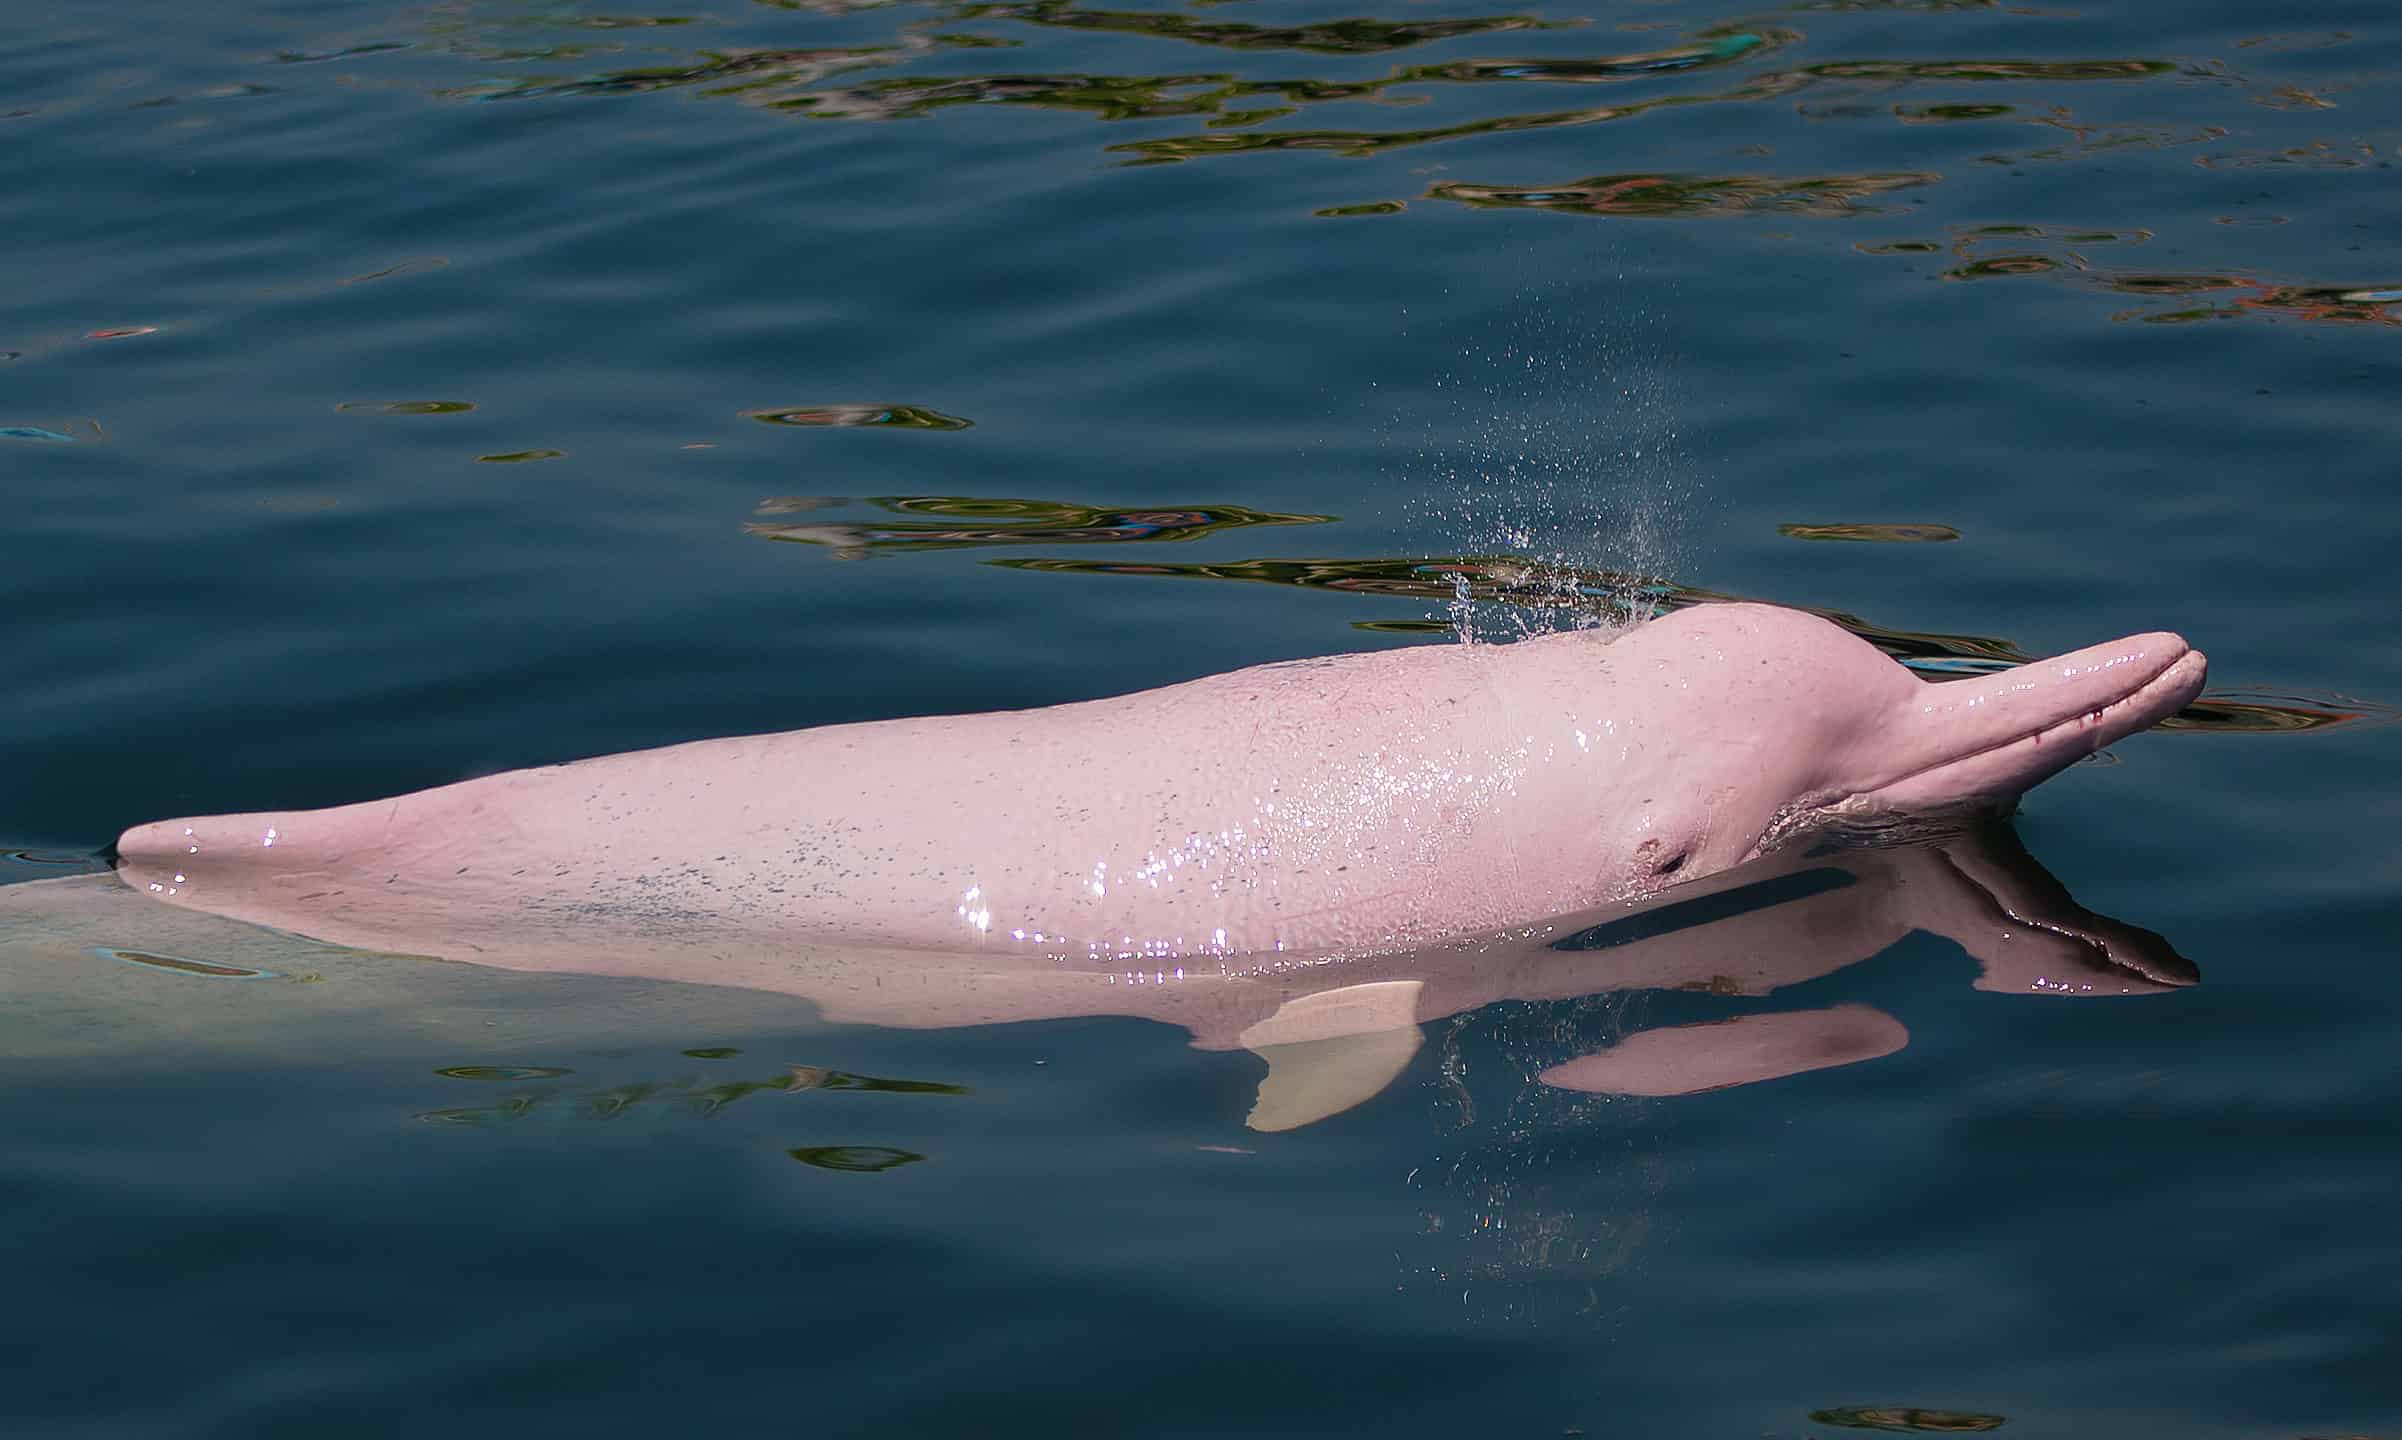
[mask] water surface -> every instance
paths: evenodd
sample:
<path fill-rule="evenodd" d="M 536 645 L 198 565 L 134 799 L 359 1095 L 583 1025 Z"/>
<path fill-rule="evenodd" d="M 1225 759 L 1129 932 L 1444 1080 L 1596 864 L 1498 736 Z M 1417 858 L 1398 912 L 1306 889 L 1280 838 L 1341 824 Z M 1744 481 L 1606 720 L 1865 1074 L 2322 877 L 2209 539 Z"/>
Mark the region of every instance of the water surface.
<path fill-rule="evenodd" d="M 2252 1438 L 2402 1433 L 2395 1365 L 2398 891 L 2395 392 L 2402 331 L 2400 25 L 2384 6 L 1902 3 L 1525 5 L 757 3 L 701 0 L 655 15 L 566 0 L 119 6 L 27 15 L 0 61 L 0 154 L 15 280 L 0 318 L 1 603 L 0 878 L 55 877 L 141 819 L 346 802 L 520 766 L 721 734 L 1095 697 L 1253 663 L 1745 596 L 1826 611 L 1929 674 L 1988 668 L 2145 628 L 2179 628 L 2213 657 L 2205 704 L 2031 795 L 2014 836 L 2082 910 L 2160 935 L 2200 982 L 2108 1001 L 1984 992 L 1963 945 L 1926 929 L 1762 997 L 1715 985 L 1489 1002 L 1433 1025 L 1381 1094 L 1296 1130 L 1246 1128 L 1265 1066 L 1150 1020 L 1099 1017 L 924 1031 L 830 1023 L 802 999 L 443 969 L 393 991 L 263 948 L 189 955 L 149 936 L 0 932 L 1 1197 L 14 1235 L 11 1433 L 145 1436 L 672 1431 L 1841 1435 L 1865 1427 Z M 1908 1031 L 1896 1052 L 1699 1095 L 1604 1099 L 1541 1083 L 1544 1071 L 1669 1026 L 1870 1006 Z"/>

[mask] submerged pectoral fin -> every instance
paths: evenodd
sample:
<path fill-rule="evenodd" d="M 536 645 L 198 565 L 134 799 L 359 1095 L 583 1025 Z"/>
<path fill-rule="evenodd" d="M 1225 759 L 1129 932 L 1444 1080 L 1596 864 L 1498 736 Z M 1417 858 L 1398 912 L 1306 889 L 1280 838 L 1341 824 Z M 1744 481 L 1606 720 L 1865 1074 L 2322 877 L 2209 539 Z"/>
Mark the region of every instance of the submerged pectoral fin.
<path fill-rule="evenodd" d="M 1253 1048 L 1269 1065 L 1246 1123 L 1254 1131 L 1277 1132 L 1300 1128 L 1357 1106 L 1385 1090 L 1403 1071 L 1422 1043 L 1422 1033 L 1414 1025 L 1404 1029 Z"/>
<path fill-rule="evenodd" d="M 1355 1107 L 1385 1090 L 1404 1070 L 1424 1040 L 1415 1015 L 1422 982 L 1407 980 L 1364 984 L 1298 997 L 1241 1032 L 1240 1042 L 1269 1064 L 1246 1124 L 1266 1133 L 1295 1129 Z"/>

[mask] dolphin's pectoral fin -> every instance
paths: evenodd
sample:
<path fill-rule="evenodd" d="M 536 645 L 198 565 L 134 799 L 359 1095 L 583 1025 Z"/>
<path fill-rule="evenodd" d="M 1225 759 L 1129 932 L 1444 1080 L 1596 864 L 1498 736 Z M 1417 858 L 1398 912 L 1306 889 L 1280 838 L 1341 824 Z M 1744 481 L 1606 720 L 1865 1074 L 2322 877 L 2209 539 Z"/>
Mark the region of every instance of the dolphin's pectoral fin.
<path fill-rule="evenodd" d="M 1639 1031 L 1607 1049 L 1545 1070 L 1537 1077 L 1546 1086 L 1590 1093 L 1658 1097 L 1690 1095 L 1876 1059 L 1899 1050 L 1907 1043 L 1907 1029 L 1883 1011 L 1862 1004 L 1846 1004 L 1820 1010 L 1755 1014 L 1728 1020 Z"/>
<path fill-rule="evenodd" d="M 1424 1039 L 1415 1019 L 1422 982 L 1407 980 L 1364 984 L 1298 997 L 1241 1032 L 1240 1042 L 1269 1064 L 1246 1124 L 1255 1131 L 1274 1132 L 1295 1129 L 1355 1107 L 1385 1090 L 1405 1069 Z"/>
<path fill-rule="evenodd" d="M 1299 1128 L 1362 1104 L 1387 1088 L 1405 1069 L 1424 1039 L 1415 1024 L 1408 1028 L 1253 1048 L 1270 1069 L 1259 1085 L 1256 1102 L 1246 1121 L 1251 1130 L 1277 1132 Z"/>
<path fill-rule="evenodd" d="M 1416 1005 L 1424 984 L 1415 979 L 1365 983 L 1303 995 L 1285 1002 L 1273 1014 L 1243 1029 L 1237 1038 L 1244 1047 L 1255 1049 L 1415 1027 Z"/>

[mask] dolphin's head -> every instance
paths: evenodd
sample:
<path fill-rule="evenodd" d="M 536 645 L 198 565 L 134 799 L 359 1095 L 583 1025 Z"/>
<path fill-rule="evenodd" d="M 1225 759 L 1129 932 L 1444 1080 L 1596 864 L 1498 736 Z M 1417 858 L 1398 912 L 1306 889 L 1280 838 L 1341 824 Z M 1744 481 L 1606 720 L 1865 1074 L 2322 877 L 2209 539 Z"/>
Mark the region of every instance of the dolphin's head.
<path fill-rule="evenodd" d="M 1618 796 L 1612 824 L 1638 827 L 1610 849 L 1633 860 L 1628 889 L 1647 889 L 1730 867 L 1796 836 L 1833 826 L 1872 828 L 1910 819 L 2006 811 L 2024 791 L 2093 752 L 2176 713 L 2199 694 L 2206 658 L 2173 633 L 2146 633 L 1970 679 L 1925 681 L 1850 632 L 1806 612 L 1752 604 L 1697 606 L 1639 628 L 1607 646 L 1613 669 L 1634 668 L 1674 695 L 1679 728 L 1657 741 L 1673 764 L 1636 768 L 1676 776 L 1676 795 Z"/>

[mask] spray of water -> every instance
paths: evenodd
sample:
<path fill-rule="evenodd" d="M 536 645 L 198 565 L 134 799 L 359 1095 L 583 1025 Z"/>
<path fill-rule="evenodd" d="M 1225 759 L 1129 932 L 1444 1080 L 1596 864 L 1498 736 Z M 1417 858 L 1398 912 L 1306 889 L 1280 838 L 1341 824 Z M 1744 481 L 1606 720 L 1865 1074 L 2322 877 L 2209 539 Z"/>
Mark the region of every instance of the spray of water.
<path fill-rule="evenodd" d="M 1504 640 L 1571 626 L 1627 626 L 1653 614 L 1655 588 L 1642 582 L 1680 570 L 1682 523 L 1700 495 L 1697 473 L 1680 431 L 1664 313 L 1621 272 L 1613 281 L 1559 280 L 1543 284 L 1487 339 L 1461 345 L 1455 367 L 1435 383 L 1447 402 L 1432 408 L 1410 467 L 1420 493 L 1419 516 L 1443 552 L 1492 555 L 1526 567 L 1523 579 L 1550 603 L 1536 607 L 1477 600 L 1462 577 L 1442 615 L 1465 642 Z M 1579 573 L 1618 572 L 1629 578 L 1608 592 L 1594 592 Z"/>

